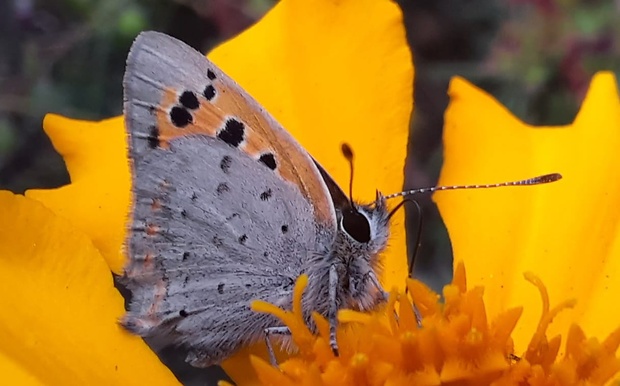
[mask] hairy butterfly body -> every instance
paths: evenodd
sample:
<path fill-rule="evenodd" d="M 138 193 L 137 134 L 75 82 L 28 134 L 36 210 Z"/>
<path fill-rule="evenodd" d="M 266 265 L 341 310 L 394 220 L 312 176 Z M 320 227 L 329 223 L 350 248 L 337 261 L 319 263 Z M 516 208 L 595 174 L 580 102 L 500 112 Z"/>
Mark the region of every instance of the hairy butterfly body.
<path fill-rule="evenodd" d="M 370 206 L 352 203 L 321 166 L 249 95 L 201 54 L 179 41 L 161 33 L 145 32 L 136 39 L 129 54 L 124 82 L 125 96 L 124 108 L 132 174 L 132 204 L 126 248 L 129 256 L 123 279 L 133 294 L 129 309 L 122 322 L 127 329 L 142 336 L 156 336 L 167 343 L 185 346 L 190 352 L 188 359 L 195 366 L 206 366 L 220 362 L 240 348 L 263 339 L 266 330 L 282 325 L 274 316 L 252 312 L 250 302 L 258 298 L 290 309 L 294 282 L 301 273 L 309 274 L 309 283 L 304 295 L 304 314 L 309 318 L 311 311 L 318 311 L 330 319 L 333 334 L 338 308 L 370 310 L 384 300 L 384 293 L 377 279 L 380 273 L 379 255 L 387 245 L 389 217 L 384 198 L 380 194 Z"/>

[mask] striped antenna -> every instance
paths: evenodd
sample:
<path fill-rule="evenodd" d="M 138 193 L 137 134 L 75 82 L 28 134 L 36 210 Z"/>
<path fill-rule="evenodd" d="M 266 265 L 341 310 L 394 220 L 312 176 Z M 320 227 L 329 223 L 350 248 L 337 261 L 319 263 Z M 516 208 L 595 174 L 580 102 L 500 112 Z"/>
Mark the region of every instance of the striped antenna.
<path fill-rule="evenodd" d="M 562 175 L 558 173 L 552 173 L 539 176 L 532 178 L 522 180 L 498 183 L 494 184 L 472 185 L 462 185 L 442 186 L 414 189 L 388 195 L 383 198 L 388 199 L 416 194 L 433 192 L 445 190 L 479 189 L 495 188 L 513 186 L 527 186 L 543 184 L 554 182 L 561 179 Z"/>

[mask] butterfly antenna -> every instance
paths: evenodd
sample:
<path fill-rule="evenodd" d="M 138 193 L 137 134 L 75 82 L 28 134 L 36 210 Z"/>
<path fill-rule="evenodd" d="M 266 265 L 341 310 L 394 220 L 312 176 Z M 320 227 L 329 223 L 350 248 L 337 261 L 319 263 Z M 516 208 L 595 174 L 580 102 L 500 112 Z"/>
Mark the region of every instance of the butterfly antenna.
<path fill-rule="evenodd" d="M 408 261 L 409 277 L 411 278 L 413 274 L 413 269 L 415 261 L 421 246 L 421 242 L 423 218 L 423 213 L 420 204 L 416 201 L 410 198 L 406 198 L 390 211 L 388 215 L 388 219 L 389 219 L 402 208 L 403 208 L 405 204 L 411 204 L 415 207 L 417 214 L 416 219 L 417 217 L 416 235 L 414 239 L 415 243 L 413 245 L 413 251 L 411 251 L 411 257 Z"/>
<path fill-rule="evenodd" d="M 349 193 L 349 199 L 352 206 L 353 206 L 353 202 L 352 189 L 354 173 L 354 164 L 353 160 L 354 158 L 354 154 L 351 148 L 347 143 L 343 143 L 341 146 L 341 151 L 343 155 L 349 163 L 350 169 Z"/>
<path fill-rule="evenodd" d="M 414 265 L 421 246 L 422 240 L 423 213 L 421 208 L 418 202 L 414 200 L 409 199 L 405 199 L 403 202 L 407 201 L 411 201 L 414 205 L 418 214 L 417 219 L 418 219 L 416 228 L 417 230 L 413 250 L 411 253 L 411 257 L 408 263 L 409 272 L 408 277 L 412 279 L 413 275 Z"/>
<path fill-rule="evenodd" d="M 385 196 L 385 199 L 388 199 L 416 194 L 433 192 L 445 190 L 481 189 L 515 186 L 529 186 L 549 183 L 557 181 L 561 179 L 562 175 L 558 173 L 552 173 L 522 180 L 512 181 L 492 184 L 472 185 L 462 185 L 440 186 L 426 188 L 422 188 L 404 191 Z"/>

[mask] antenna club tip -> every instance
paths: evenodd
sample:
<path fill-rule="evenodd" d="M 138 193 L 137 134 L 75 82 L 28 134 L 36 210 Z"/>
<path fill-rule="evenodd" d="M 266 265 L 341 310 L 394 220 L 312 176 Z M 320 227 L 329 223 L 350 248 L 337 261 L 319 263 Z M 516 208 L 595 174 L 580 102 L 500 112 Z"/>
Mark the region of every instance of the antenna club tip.
<path fill-rule="evenodd" d="M 549 174 L 543 175 L 537 178 L 540 184 L 541 183 L 548 183 L 557 181 L 563 178 L 563 176 L 559 173 L 553 173 Z"/>
<path fill-rule="evenodd" d="M 341 151 L 345 158 L 349 160 L 352 160 L 353 158 L 353 151 L 349 144 L 345 143 L 342 143 L 341 147 Z"/>

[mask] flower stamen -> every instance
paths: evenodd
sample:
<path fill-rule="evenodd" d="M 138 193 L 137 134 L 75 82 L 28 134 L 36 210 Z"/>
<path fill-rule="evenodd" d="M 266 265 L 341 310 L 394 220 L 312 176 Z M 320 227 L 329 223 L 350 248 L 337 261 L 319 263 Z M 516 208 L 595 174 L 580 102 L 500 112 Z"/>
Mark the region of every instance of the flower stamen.
<path fill-rule="evenodd" d="M 468 290 L 464 266 L 461 262 L 456 266 L 453 282 L 444 287 L 444 301 L 420 281 L 407 280 L 407 293 L 391 292 L 385 307 L 374 313 L 363 313 L 351 310 L 341 310 L 338 314 L 339 325 L 337 333 L 341 354 L 339 358 L 334 356 L 329 347 L 329 322 L 316 312 L 313 316 L 319 333 L 316 337 L 304 323 L 300 297 L 307 283 L 307 277 L 300 277 L 295 286 L 292 312 L 254 301 L 253 308 L 280 318 L 291 330 L 296 343 L 300 345 L 300 353 L 284 362 L 275 376 L 273 368 L 260 358 L 253 358 L 253 364 L 262 383 L 279 384 L 312 384 L 425 385 L 471 384 L 482 385 L 603 385 L 620 371 L 620 360 L 615 356 L 620 343 L 620 327 L 601 343 L 594 339 L 587 339 L 579 326 L 573 326 L 566 337 L 566 354 L 558 358 L 561 342 L 561 335 L 548 339 L 545 333 L 553 319 L 560 312 L 575 305 L 575 300 L 567 300 L 554 307 L 550 306 L 548 291 L 540 279 L 530 272 L 524 277 L 538 288 L 543 303 L 543 313 L 525 354 L 521 357 L 514 354 L 514 345 L 511 335 L 523 311 L 521 307 L 506 310 L 489 321 L 483 300 L 484 288 L 476 287 Z M 416 320 L 413 304 L 417 306 L 423 318 L 421 328 Z"/>

